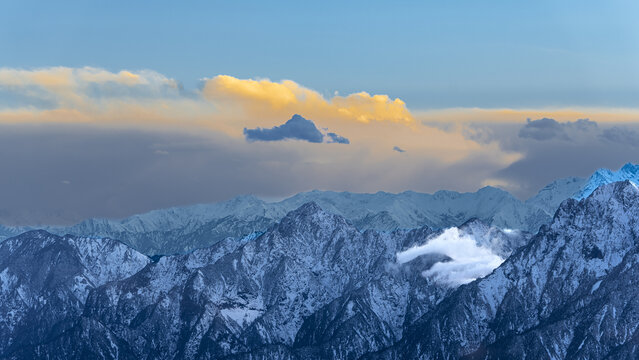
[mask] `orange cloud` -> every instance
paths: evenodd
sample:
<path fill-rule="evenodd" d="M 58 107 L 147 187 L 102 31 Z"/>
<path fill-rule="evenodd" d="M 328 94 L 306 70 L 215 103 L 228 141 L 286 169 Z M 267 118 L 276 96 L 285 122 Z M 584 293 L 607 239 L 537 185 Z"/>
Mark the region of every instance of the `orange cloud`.
<path fill-rule="evenodd" d="M 278 82 L 267 80 L 240 79 L 226 75 L 220 75 L 206 81 L 202 93 L 206 99 L 224 106 L 230 105 L 238 107 L 246 113 L 265 116 L 265 113 L 288 116 L 293 113 L 300 113 L 310 118 L 342 119 L 355 120 L 364 123 L 368 123 L 372 121 L 388 121 L 409 124 L 414 122 L 413 117 L 403 101 L 399 99 L 392 99 L 386 95 L 371 95 L 365 92 L 353 94 L 344 97 L 337 96 L 327 99 L 317 92 L 302 86 L 293 81 L 285 80 Z"/>
<path fill-rule="evenodd" d="M 142 71 L 135 73 L 125 70 L 115 73 L 101 69 L 89 67 L 78 68 L 58 67 L 31 70 L 7 68 L 0 68 L 0 89 L 5 89 L 16 94 L 35 99 L 42 99 L 54 101 L 62 108 L 75 108 L 90 107 L 99 103 L 98 99 L 91 99 L 90 91 L 99 91 L 101 87 L 116 85 L 125 88 L 131 88 L 137 86 L 145 86 L 150 93 L 156 92 L 162 88 L 176 89 L 177 85 L 175 81 L 153 71 Z"/>

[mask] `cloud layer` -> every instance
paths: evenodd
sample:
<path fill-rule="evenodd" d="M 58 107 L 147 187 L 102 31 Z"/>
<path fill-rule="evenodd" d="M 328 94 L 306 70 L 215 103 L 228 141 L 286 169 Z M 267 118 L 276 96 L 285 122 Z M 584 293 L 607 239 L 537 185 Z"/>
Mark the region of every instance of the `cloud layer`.
<path fill-rule="evenodd" d="M 566 122 L 562 123 L 550 118 L 541 118 L 543 119 L 533 120 L 527 119 L 527 123 L 523 126 L 519 132 L 519 137 L 533 139 L 541 141 L 553 139 L 571 140 L 571 135 L 575 132 L 580 132 L 584 133 L 597 129 L 597 123 L 589 120 L 590 119 L 579 119 L 573 122 Z"/>
<path fill-rule="evenodd" d="M 20 211 L 38 221 L 76 221 L 88 216 L 122 216 L 163 206 L 223 200 L 245 192 L 277 198 L 312 189 L 365 192 L 410 190 L 428 192 L 445 189 L 471 192 L 484 185 L 497 185 L 526 198 L 557 177 L 575 175 L 585 176 L 599 167 L 617 167 L 626 162 L 638 162 L 639 109 L 442 109 L 411 111 L 402 100 L 387 95 L 358 92 L 348 95 L 328 96 L 290 80 L 242 79 L 222 74 L 201 80 L 201 88 L 184 89 L 178 81 L 152 70 L 109 71 L 97 68 L 52 67 L 37 69 L 0 68 L 0 124 L 1 146 L 0 166 L 6 174 L 22 174 L 30 180 L 21 183 L 6 176 L 0 187 L 0 216 Z M 75 199 L 67 202 L 46 193 L 34 196 L 38 189 L 52 189 L 53 183 Z M 297 113 L 311 120 L 282 122 Z M 93 164 L 107 164 L 112 170 L 106 175 Z M 317 142 L 346 144 L 350 146 L 317 146 Z M 397 156 L 408 148 L 410 156 Z M 76 138 L 93 139 L 96 145 Z M 251 176 L 257 170 L 261 177 Z"/>

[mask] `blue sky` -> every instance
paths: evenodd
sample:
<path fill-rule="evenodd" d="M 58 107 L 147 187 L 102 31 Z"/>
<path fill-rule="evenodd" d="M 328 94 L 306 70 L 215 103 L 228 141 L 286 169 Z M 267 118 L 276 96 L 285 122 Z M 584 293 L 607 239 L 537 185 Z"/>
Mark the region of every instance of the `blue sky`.
<path fill-rule="evenodd" d="M 240 1 L 227 2 L 197 1 L 178 3 L 171 1 L 58 1 L 54 2 L 36 1 L 3 2 L 0 14 L 0 64 L 7 67 L 26 68 L 53 66 L 95 66 L 113 71 L 151 69 L 182 82 L 186 88 L 196 88 L 200 78 L 223 74 L 244 78 L 291 79 L 327 95 L 360 91 L 383 93 L 403 99 L 411 109 L 462 107 L 507 107 L 598 106 L 633 107 L 639 95 L 639 43 L 638 1 L 442 1 L 352 2 Z"/>

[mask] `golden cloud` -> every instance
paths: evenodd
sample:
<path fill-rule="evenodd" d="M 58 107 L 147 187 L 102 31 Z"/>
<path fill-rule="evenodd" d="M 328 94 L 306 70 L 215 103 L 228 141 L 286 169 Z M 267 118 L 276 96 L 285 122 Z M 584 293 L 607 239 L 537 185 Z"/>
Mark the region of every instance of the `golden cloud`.
<path fill-rule="evenodd" d="M 258 114 L 263 116 L 265 112 L 277 115 L 299 113 L 311 118 L 355 120 L 364 123 L 368 123 L 372 121 L 387 121 L 408 124 L 414 123 L 413 117 L 403 101 L 399 99 L 392 99 L 386 95 L 371 95 L 365 92 L 356 93 L 343 97 L 338 95 L 326 100 L 319 92 L 304 87 L 291 80 L 284 80 L 280 82 L 275 82 L 268 80 L 239 79 L 228 75 L 221 75 L 206 80 L 202 92 L 205 98 L 217 104 L 239 106 L 241 110 L 250 114 Z"/>

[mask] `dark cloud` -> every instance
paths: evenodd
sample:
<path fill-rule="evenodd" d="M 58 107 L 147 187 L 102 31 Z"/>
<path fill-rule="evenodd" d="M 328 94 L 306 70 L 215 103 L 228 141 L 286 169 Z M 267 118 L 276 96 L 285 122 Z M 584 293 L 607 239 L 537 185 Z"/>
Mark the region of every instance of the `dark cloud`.
<path fill-rule="evenodd" d="M 599 136 L 602 140 L 608 141 L 612 143 L 623 144 L 630 146 L 635 147 L 639 146 L 639 132 L 628 127 L 615 126 L 610 128 L 603 130 Z"/>
<path fill-rule="evenodd" d="M 244 135 L 248 141 L 278 141 L 290 139 L 302 140 L 314 143 L 319 143 L 323 142 L 324 136 L 311 120 L 308 120 L 299 115 L 295 114 L 292 118 L 282 125 L 276 126 L 272 128 L 268 128 L 244 129 Z"/>
<path fill-rule="evenodd" d="M 333 132 L 324 133 L 318 129 L 313 121 L 306 119 L 296 114 L 284 124 L 270 128 L 260 128 L 250 129 L 244 128 L 244 133 L 246 140 L 250 142 L 257 141 L 281 141 L 291 139 L 307 141 L 313 143 L 320 143 L 324 142 L 329 143 L 350 144 L 350 140 Z M 322 129 L 326 132 L 329 129 Z"/>
<path fill-rule="evenodd" d="M 350 140 L 337 134 L 332 132 L 328 132 L 330 133 L 327 133 L 327 137 L 329 137 L 329 143 L 335 143 L 346 144 L 350 144 Z"/>
<path fill-rule="evenodd" d="M 623 127 L 600 124 L 590 120 L 579 120 L 571 122 L 561 123 L 551 119 L 546 118 L 537 120 L 529 120 L 522 126 L 515 126 L 508 124 L 473 124 L 476 128 L 486 128 L 479 132 L 492 134 L 491 138 L 505 151 L 521 154 L 521 159 L 502 169 L 495 172 L 491 177 L 506 184 L 504 188 L 523 199 L 533 195 L 547 184 L 559 178 L 575 176 L 587 177 L 600 167 L 615 169 L 628 162 L 639 162 L 639 156 L 634 150 L 639 142 L 639 125 L 630 125 Z"/>
<path fill-rule="evenodd" d="M 401 153 L 407 152 L 405 150 L 397 146 L 395 146 L 394 145 L 393 150 Z"/>
<path fill-rule="evenodd" d="M 573 122 L 568 122 L 562 123 L 550 118 L 541 118 L 543 119 L 533 120 L 527 119 L 527 123 L 521 129 L 519 132 L 519 137 L 532 139 L 540 141 L 544 141 L 554 139 L 571 140 L 575 132 L 586 132 L 598 129 L 597 128 L 597 123 L 589 120 L 590 119 L 580 119 Z"/>

